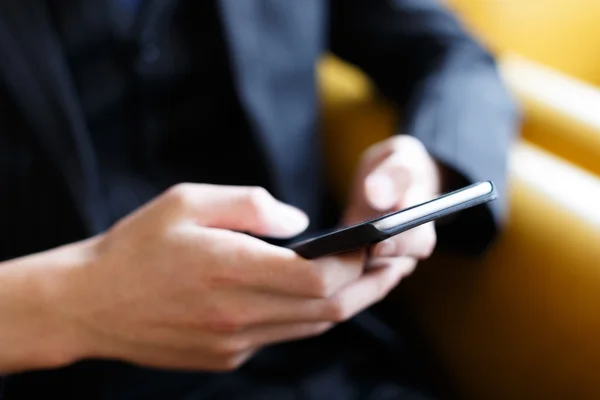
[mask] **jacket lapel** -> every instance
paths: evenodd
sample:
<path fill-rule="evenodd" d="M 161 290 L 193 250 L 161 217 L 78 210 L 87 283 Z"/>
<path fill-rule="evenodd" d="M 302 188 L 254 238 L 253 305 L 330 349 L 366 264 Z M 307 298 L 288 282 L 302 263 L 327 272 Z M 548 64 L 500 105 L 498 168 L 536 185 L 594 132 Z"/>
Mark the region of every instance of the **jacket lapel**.
<path fill-rule="evenodd" d="M 79 108 L 75 89 L 72 82 L 54 29 L 51 24 L 45 2 L 34 0 L 2 0 L 0 4 L 0 54 L 6 55 L 0 64 L 0 74 L 31 127 L 46 156 L 52 161 L 63 175 L 80 214 L 90 234 L 94 234 L 106 228 L 103 224 L 108 220 L 102 215 L 104 208 L 97 204 L 99 187 L 93 150 L 89 143 L 82 112 Z"/>
<path fill-rule="evenodd" d="M 267 128 L 269 124 L 269 117 L 264 113 L 270 105 L 271 99 L 265 89 L 265 71 L 260 69 L 266 64 L 261 58 L 265 56 L 264 51 L 269 48 L 265 40 L 264 27 L 260 4 L 265 2 L 261 0 L 220 0 L 220 8 L 223 27 L 227 41 L 233 71 L 235 76 L 239 98 L 247 113 L 249 121 L 263 148 L 264 154 L 267 158 L 269 169 L 271 175 L 277 163 L 276 157 L 277 143 Z"/>
<path fill-rule="evenodd" d="M 305 0 L 298 2 L 275 0 L 219 0 L 222 19 L 230 52 L 239 97 L 254 131 L 261 144 L 273 182 L 282 198 L 294 204 L 299 182 L 312 179 L 316 166 L 311 156 L 316 138 L 306 138 L 306 133 L 316 127 L 304 126 L 316 120 L 316 88 L 312 73 L 322 48 L 324 14 L 321 0 Z M 0 73 L 24 114 L 32 125 L 37 141 L 65 178 L 79 211 L 91 235 L 107 228 L 106 210 L 99 202 L 101 198 L 94 152 L 88 138 L 84 117 L 55 31 L 52 25 L 45 2 L 34 0 L 2 0 L 0 4 L 0 53 L 11 55 L 0 62 Z"/>
<path fill-rule="evenodd" d="M 315 79 L 315 65 L 324 47 L 324 30 L 325 2 L 318 0 L 291 1 L 287 0 L 220 0 L 221 14 L 239 97 L 254 131 L 260 141 L 275 188 L 283 199 L 304 208 L 309 206 L 301 202 L 299 192 L 306 192 L 306 180 L 314 180 L 318 161 L 314 154 L 316 136 L 307 137 L 308 132 L 316 132 L 315 126 L 308 126 L 317 120 L 317 97 Z"/>

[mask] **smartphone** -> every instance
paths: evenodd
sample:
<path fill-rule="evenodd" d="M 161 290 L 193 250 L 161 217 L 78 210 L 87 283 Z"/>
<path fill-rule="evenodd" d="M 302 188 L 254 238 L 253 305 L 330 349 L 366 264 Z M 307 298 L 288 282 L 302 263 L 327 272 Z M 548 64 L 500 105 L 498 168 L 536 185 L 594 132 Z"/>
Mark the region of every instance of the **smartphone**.
<path fill-rule="evenodd" d="M 293 243 L 289 247 L 302 257 L 309 259 L 313 259 L 329 255 L 346 252 L 370 246 L 391 237 L 421 225 L 462 210 L 482 204 L 497 199 L 497 193 L 492 181 L 477 183 L 449 193 L 430 201 L 371 220 L 312 238 Z"/>

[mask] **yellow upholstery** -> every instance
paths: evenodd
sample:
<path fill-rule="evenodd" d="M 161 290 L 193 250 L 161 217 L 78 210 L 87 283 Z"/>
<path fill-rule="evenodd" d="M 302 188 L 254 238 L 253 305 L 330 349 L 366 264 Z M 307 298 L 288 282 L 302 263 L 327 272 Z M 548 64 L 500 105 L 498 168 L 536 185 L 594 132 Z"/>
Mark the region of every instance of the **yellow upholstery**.
<path fill-rule="evenodd" d="M 414 307 L 429 339 L 456 383 L 467 399 L 600 399 L 600 249 L 600 180 L 560 159 L 526 143 L 519 143 L 511 155 L 511 213 L 506 230 L 484 259 L 478 261 L 445 258 L 423 263 L 412 277 L 401 284 L 401 292 Z M 331 175 L 340 196 L 345 195 L 358 154 L 367 145 L 391 134 L 396 116 L 389 114 L 389 107 L 372 92 L 367 81 L 358 72 L 335 60 L 328 58 L 321 67 L 320 74 L 325 105 L 324 112 L 326 147 Z"/>
<path fill-rule="evenodd" d="M 600 90 L 583 82 L 521 57 L 504 55 L 501 63 L 502 71 L 511 89 L 520 101 L 525 112 L 523 131 L 524 138 L 600 176 Z"/>
<path fill-rule="evenodd" d="M 503 59 L 502 66 L 510 86 L 522 102 L 526 112 L 522 137 L 595 173 L 600 175 L 600 89 L 600 0 L 447 0 L 448 6 L 459 14 L 467 25 Z"/>
<path fill-rule="evenodd" d="M 516 53 L 532 60 L 552 67 L 567 74 L 593 84 L 600 85 L 600 23 L 600 2 L 596 0 L 447 0 L 448 5 L 462 15 L 467 25 L 493 48 L 502 53 L 507 52 Z"/>
<path fill-rule="evenodd" d="M 338 199 L 345 199 L 349 190 L 350 178 L 353 174 L 361 152 L 370 145 L 387 137 L 394 131 L 397 118 L 392 107 L 386 104 L 385 100 L 378 96 L 364 75 L 358 70 L 340 61 L 334 57 L 328 57 L 321 63 L 319 76 L 322 100 L 326 106 L 323 115 L 324 130 L 328 133 L 323 138 L 330 183 L 335 189 Z"/>

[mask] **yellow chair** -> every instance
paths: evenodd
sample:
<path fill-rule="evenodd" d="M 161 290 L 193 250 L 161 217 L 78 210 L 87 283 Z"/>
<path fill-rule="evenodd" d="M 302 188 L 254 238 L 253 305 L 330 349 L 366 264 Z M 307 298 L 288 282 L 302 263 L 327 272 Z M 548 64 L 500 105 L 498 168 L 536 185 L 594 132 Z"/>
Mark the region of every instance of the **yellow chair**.
<path fill-rule="evenodd" d="M 500 57 L 503 71 L 511 88 L 521 101 L 526 112 L 523 130 L 524 138 L 596 174 L 600 173 L 600 85 L 600 0 L 447 0 L 448 6 L 461 16 L 466 25 Z"/>
<path fill-rule="evenodd" d="M 462 16 L 464 21 L 482 40 L 499 54 L 514 53 L 594 85 L 600 86 L 600 7 L 600 2 L 591 0 L 446 0 L 448 6 Z"/>
<path fill-rule="evenodd" d="M 465 398 L 476 399 L 598 399 L 600 395 L 600 303 L 600 179 L 532 145 L 522 142 L 511 153 L 511 211 L 506 230 L 488 254 L 481 261 L 446 257 L 421 264 L 414 275 L 401 284 L 400 294 L 412 304 L 429 341 Z M 358 155 L 368 145 L 390 135 L 394 130 L 396 117 L 386 103 L 372 89 L 367 79 L 358 71 L 334 59 L 327 59 L 321 66 L 320 75 L 324 108 L 325 144 L 331 179 L 340 196 L 345 196 Z"/>
<path fill-rule="evenodd" d="M 582 81 L 575 79 L 550 68 L 521 57 L 512 55 L 504 55 L 501 60 L 501 69 L 508 84 L 520 102 L 525 113 L 522 135 L 527 140 L 600 176 L 600 90 Z"/>

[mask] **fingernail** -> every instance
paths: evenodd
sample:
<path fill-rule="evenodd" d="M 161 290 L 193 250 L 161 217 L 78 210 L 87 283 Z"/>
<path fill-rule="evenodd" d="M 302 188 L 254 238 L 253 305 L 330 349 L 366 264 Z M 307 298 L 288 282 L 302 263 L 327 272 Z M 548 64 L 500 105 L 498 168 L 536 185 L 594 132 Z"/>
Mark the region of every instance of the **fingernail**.
<path fill-rule="evenodd" d="M 383 257 L 391 257 L 396 255 L 396 246 L 394 242 L 392 241 L 383 241 L 377 245 L 374 252 L 376 256 Z"/>
<path fill-rule="evenodd" d="M 398 200 L 397 192 L 395 183 L 389 176 L 383 175 L 373 175 L 367 179 L 366 184 L 367 197 L 372 206 L 378 209 L 383 210 L 392 208 Z"/>

